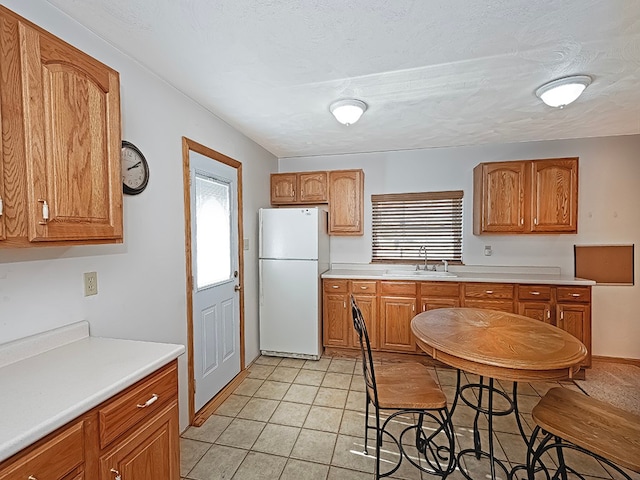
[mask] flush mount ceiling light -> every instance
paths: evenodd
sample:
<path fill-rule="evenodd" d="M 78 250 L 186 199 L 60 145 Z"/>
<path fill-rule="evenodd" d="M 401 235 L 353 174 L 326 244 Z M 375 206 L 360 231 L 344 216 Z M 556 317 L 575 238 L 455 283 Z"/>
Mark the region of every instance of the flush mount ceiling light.
<path fill-rule="evenodd" d="M 347 99 L 334 102 L 329 106 L 330 110 L 338 122 L 348 126 L 358 121 L 367 108 L 367 104 L 362 101 L 354 99 Z"/>
<path fill-rule="evenodd" d="M 576 75 L 558 79 L 547 83 L 539 87 L 535 93 L 546 105 L 553 107 L 562 108 L 576 100 L 584 90 L 592 81 L 591 77 L 586 75 Z"/>

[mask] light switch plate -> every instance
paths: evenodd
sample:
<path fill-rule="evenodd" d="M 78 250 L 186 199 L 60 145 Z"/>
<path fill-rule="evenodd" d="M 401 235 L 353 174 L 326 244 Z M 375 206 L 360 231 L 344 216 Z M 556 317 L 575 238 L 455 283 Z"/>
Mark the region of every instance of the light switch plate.
<path fill-rule="evenodd" d="M 249 239 L 247 238 L 246 237 L 243 241 L 243 247 L 245 251 L 249 250 Z"/>

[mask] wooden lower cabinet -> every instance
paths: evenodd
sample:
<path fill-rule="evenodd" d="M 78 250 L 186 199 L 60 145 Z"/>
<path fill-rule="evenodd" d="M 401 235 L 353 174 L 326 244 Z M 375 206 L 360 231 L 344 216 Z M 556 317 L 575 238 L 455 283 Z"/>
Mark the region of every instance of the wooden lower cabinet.
<path fill-rule="evenodd" d="M 0 463 L 0 480 L 36 479 L 41 480 L 81 480 L 85 478 L 95 480 L 179 480 L 179 424 L 177 378 L 177 359 L 108 400 L 20 452 Z M 117 432 L 117 434 L 105 436 L 99 432 Z M 111 411 L 113 415 L 104 414 Z"/>
<path fill-rule="evenodd" d="M 325 293 L 323 301 L 324 309 L 324 321 L 323 330 L 324 346 L 350 347 L 349 336 L 349 319 L 352 311 L 348 308 L 349 302 L 349 298 L 347 294 L 331 293 Z"/>
<path fill-rule="evenodd" d="M 557 326 L 571 334 L 582 341 L 588 349 L 588 355 L 584 363 L 585 366 L 591 366 L 591 318 L 590 305 L 573 303 L 558 303 L 556 306 L 556 318 Z"/>
<path fill-rule="evenodd" d="M 354 295 L 354 298 L 363 316 L 366 326 L 371 348 L 374 349 L 379 349 L 378 332 L 378 305 L 377 298 L 372 295 Z M 350 324 L 351 337 L 352 336 L 350 345 L 357 348 L 359 347 L 359 339 L 352 322 Z M 349 318 L 351 321 L 351 312 L 349 312 Z"/>
<path fill-rule="evenodd" d="M 460 307 L 460 284 L 456 282 L 421 282 L 420 286 L 421 312 L 441 308 L 451 308 Z"/>
<path fill-rule="evenodd" d="M 515 285 L 511 284 L 477 283 L 463 283 L 463 289 L 464 291 L 462 307 L 489 309 L 513 313 L 515 312 L 514 303 L 514 295 Z"/>
<path fill-rule="evenodd" d="M 100 480 L 144 480 L 175 479 L 179 477 L 178 467 L 179 463 L 179 440 L 178 409 L 177 402 L 173 402 L 152 420 L 137 430 L 100 459 Z"/>
<path fill-rule="evenodd" d="M 410 326 L 411 319 L 417 314 L 417 282 L 402 282 L 382 281 L 379 286 L 381 291 L 379 312 L 380 330 L 380 350 L 398 352 L 415 353 L 416 345 Z"/>
<path fill-rule="evenodd" d="M 43 440 L 41 444 L 27 454 L 10 463 L 4 468 L 0 463 L 0 480 L 31 479 L 29 478 L 59 480 L 70 478 L 81 478 L 85 459 L 83 421 L 78 421 L 63 429 L 54 435 Z"/>
<path fill-rule="evenodd" d="M 583 366 L 591 366 L 591 287 L 583 286 L 540 285 L 497 283 L 429 281 L 418 282 L 333 279 L 324 279 L 323 284 L 323 330 L 325 347 L 358 348 L 358 340 L 353 327 L 350 305 L 350 294 L 354 296 L 366 322 L 372 349 L 389 352 L 406 353 L 422 353 L 414 341 L 410 326 L 411 319 L 419 312 L 441 308 L 465 307 L 490 309 L 519 314 L 557 326 L 570 333 L 583 342 L 589 352 Z"/>

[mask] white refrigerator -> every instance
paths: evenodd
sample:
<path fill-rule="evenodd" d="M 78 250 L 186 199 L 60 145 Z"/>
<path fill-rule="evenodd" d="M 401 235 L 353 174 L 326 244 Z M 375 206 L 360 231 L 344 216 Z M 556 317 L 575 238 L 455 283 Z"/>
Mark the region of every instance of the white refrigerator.
<path fill-rule="evenodd" d="M 322 353 L 322 303 L 320 275 L 329 269 L 329 237 L 327 231 L 327 212 L 320 208 L 264 208 L 259 210 L 259 291 L 260 349 L 263 354 L 298 358 L 319 359 Z"/>

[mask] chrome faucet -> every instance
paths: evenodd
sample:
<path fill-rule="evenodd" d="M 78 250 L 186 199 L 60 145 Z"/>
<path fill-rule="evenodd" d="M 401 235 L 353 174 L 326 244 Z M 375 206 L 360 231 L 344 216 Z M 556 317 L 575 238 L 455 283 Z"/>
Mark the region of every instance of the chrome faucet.
<path fill-rule="evenodd" d="M 420 255 L 424 250 L 424 270 L 427 271 L 428 269 L 428 263 L 427 265 L 428 257 L 427 249 L 426 245 L 421 245 L 423 246 L 420 246 L 418 254 Z M 419 265 L 418 263 L 416 266 L 416 270 L 420 270 Z"/>
<path fill-rule="evenodd" d="M 444 268 L 443 270 L 444 272 L 448 272 L 448 261 L 444 259 L 442 261 Z"/>

